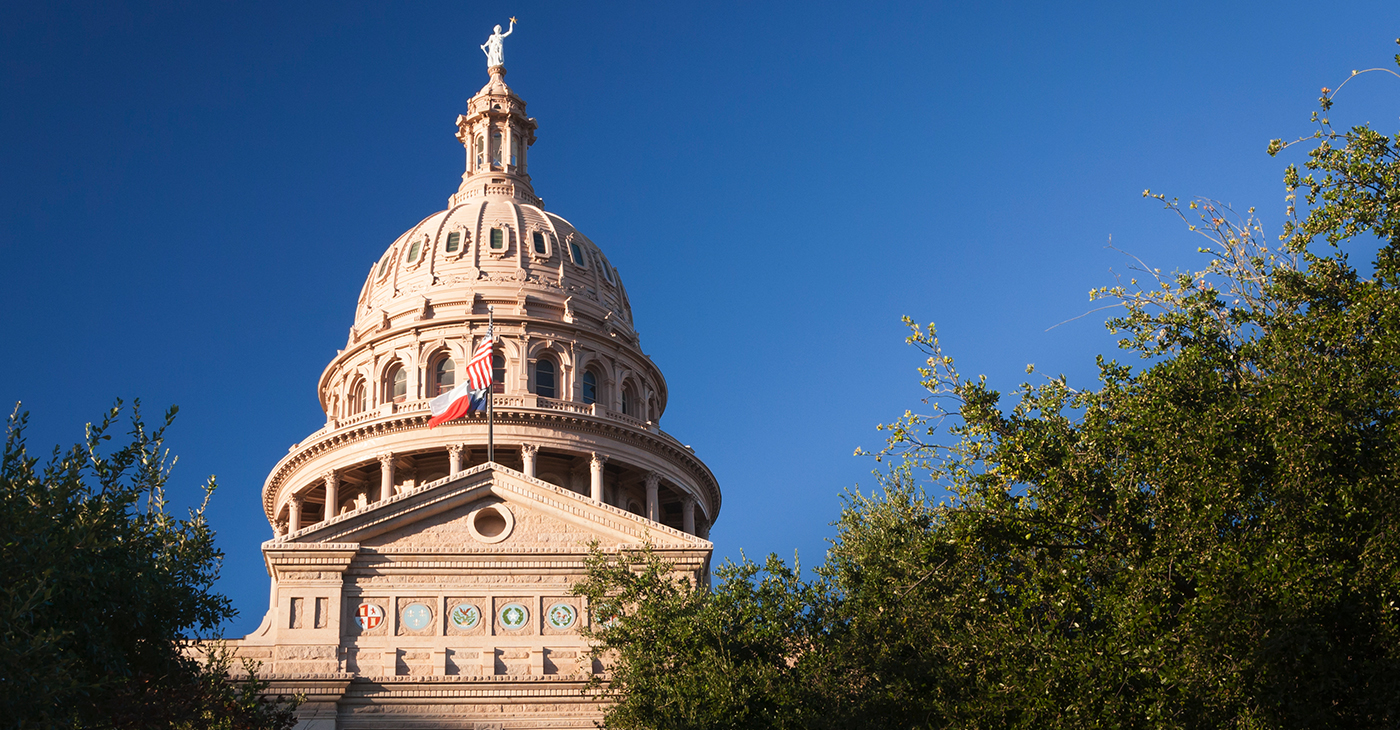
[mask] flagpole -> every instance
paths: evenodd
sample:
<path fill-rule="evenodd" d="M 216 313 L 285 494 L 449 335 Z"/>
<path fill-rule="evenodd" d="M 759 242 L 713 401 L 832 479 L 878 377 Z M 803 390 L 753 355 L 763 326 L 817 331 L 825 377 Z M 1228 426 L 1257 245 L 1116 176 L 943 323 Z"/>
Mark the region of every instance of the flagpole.
<path fill-rule="evenodd" d="M 491 374 L 488 379 L 487 398 L 488 430 L 488 462 L 494 462 L 494 421 L 493 412 L 494 390 L 494 342 L 493 305 L 488 305 L 488 328 L 487 337 L 493 341 L 493 349 L 490 362 Z"/>

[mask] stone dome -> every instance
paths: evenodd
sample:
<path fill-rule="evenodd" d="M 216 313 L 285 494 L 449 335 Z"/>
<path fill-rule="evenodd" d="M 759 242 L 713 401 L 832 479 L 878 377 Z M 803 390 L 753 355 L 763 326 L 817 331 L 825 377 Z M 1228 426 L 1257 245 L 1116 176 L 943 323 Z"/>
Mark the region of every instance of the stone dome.
<path fill-rule="evenodd" d="M 633 314 L 618 273 L 600 249 L 566 220 L 531 203 L 502 196 L 478 197 L 429 216 L 399 237 L 371 267 L 360 296 L 352 335 L 380 327 L 385 321 L 418 314 L 435 303 L 460 303 L 482 284 L 513 287 L 540 302 L 538 315 L 563 320 L 569 308 L 582 305 L 601 310 L 601 316 L 630 328 Z"/>
<path fill-rule="evenodd" d="M 479 467 L 514 469 L 528 478 L 578 495 L 590 504 L 643 516 L 649 523 L 704 538 L 720 510 L 720 490 L 712 473 L 690 448 L 659 428 L 667 403 L 666 378 L 643 351 L 620 276 L 600 248 L 561 217 L 544 209 L 528 175 L 528 158 L 537 125 L 503 80 L 505 69 L 493 67 L 490 82 L 467 102 L 467 113 L 457 116 L 458 138 L 466 150 L 465 173 L 446 210 L 431 214 L 397 238 L 371 267 L 361 289 L 346 346 L 331 360 L 317 383 L 327 424 L 292 448 L 267 477 L 263 494 L 266 516 L 282 541 L 316 525 L 336 522 Z M 430 400 L 460 383 L 472 353 L 493 326 L 492 384 L 493 422 L 476 413 L 429 428 Z"/>

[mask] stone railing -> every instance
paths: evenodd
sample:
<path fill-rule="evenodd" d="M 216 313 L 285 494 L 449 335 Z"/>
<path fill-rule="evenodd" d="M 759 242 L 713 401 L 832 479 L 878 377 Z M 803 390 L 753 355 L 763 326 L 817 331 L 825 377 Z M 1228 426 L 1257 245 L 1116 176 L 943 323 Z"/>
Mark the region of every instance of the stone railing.
<path fill-rule="evenodd" d="M 644 430 L 652 430 L 648 422 L 643 421 L 634 417 L 626 415 L 622 413 L 610 410 L 605 410 L 604 412 L 608 418 L 628 424 Z"/>
<path fill-rule="evenodd" d="M 536 396 L 536 407 L 582 414 L 589 415 L 599 415 L 596 405 L 588 405 L 560 400 L 541 397 Z"/>
<path fill-rule="evenodd" d="M 654 423 L 605 408 L 598 404 L 585 404 L 569 401 L 542 397 L 529 393 L 518 395 L 495 394 L 493 404 L 495 409 L 539 409 L 565 412 L 616 421 L 638 429 L 660 434 L 664 434 Z M 392 415 L 428 411 L 428 398 L 398 403 L 387 403 L 352 416 L 332 419 L 324 426 L 302 440 L 303 444 L 330 432 Z"/>

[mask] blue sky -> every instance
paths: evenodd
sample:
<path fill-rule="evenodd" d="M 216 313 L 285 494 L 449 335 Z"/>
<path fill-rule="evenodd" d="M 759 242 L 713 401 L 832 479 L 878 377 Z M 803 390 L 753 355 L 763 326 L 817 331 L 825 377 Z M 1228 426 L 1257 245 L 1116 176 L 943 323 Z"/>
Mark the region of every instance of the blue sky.
<path fill-rule="evenodd" d="M 444 205 L 462 173 L 453 119 L 487 79 L 479 44 L 512 14 L 522 21 L 507 42 L 508 80 L 541 124 L 530 171 L 548 208 L 575 223 L 605 250 L 625 278 L 644 348 L 667 375 L 671 402 L 661 426 L 695 448 L 720 479 L 725 504 L 712 533 L 720 557 L 800 554 L 805 566 L 820 562 L 843 489 L 871 485 L 872 462 L 851 452 L 881 445 L 874 426 L 919 406 L 918 353 L 904 345 L 900 315 L 935 323 L 962 370 L 1012 391 L 1027 365 L 1092 385 L 1095 354 L 1114 350 L 1101 312 L 1049 329 L 1092 308 L 1086 293 L 1127 268 L 1119 247 L 1164 270 L 1201 264 L 1196 241 L 1142 189 L 1257 207 L 1270 232 L 1281 222 L 1283 161 L 1264 154 L 1269 138 L 1306 136 L 1320 86 L 1336 87 L 1352 70 L 1393 64 L 1400 9 L 1394 2 L 1316 3 L 855 4 L 315 3 L 78 4 L 10 2 L 0 12 L 0 399 L 32 411 L 31 447 L 73 443 L 116 397 L 183 409 L 171 436 L 176 500 L 188 502 L 209 473 L 221 484 L 210 513 L 227 557 L 220 586 L 242 611 L 228 635 L 254 629 L 267 603 L 267 580 L 257 545 L 270 536 L 258 495 L 267 473 L 288 447 L 325 422 L 315 399 L 316 378 L 345 340 L 364 273 L 399 234 Z M 1348 84 L 1333 121 L 1396 130 L 1400 80 L 1374 73 Z"/>

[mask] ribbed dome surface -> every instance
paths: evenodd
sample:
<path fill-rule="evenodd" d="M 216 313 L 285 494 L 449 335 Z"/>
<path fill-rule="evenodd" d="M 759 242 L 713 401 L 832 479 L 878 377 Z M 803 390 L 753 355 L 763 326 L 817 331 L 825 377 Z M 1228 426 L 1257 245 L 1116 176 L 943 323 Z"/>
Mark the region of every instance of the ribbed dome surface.
<path fill-rule="evenodd" d="M 588 300 L 630 325 L 633 316 L 620 278 L 600 249 L 563 218 L 516 199 L 481 197 L 429 216 L 398 238 L 372 267 L 362 290 L 354 329 L 361 332 L 388 316 L 423 307 L 424 300 L 436 303 L 470 300 L 473 292 L 482 287 L 511 287 Z"/>

